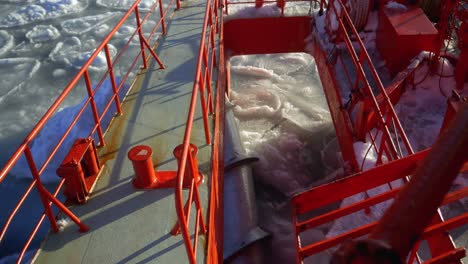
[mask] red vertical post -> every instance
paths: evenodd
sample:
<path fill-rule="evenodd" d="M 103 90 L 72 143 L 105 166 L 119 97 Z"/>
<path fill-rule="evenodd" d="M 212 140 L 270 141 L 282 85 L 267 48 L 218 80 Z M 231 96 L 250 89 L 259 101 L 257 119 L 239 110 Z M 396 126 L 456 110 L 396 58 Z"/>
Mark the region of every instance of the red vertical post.
<path fill-rule="evenodd" d="M 210 134 L 208 121 L 208 117 L 206 101 L 204 93 L 204 88 L 205 84 L 204 82 L 206 79 L 206 71 L 201 71 L 199 76 L 198 77 L 199 81 L 200 97 L 201 105 L 202 109 L 203 121 L 205 131 L 205 135 L 206 143 L 209 144 L 211 143 Z"/>
<path fill-rule="evenodd" d="M 195 253 L 192 249 L 191 239 L 189 233 L 185 210 L 182 204 L 182 191 L 183 179 L 185 172 L 187 160 L 187 154 L 189 150 L 189 143 L 183 145 L 182 155 L 181 156 L 180 165 L 178 169 L 177 178 L 177 185 L 175 189 L 175 201 L 178 218 L 178 223 L 180 228 L 180 232 L 184 239 L 184 244 L 186 248 L 189 263 L 194 264 L 196 263 Z M 186 141 L 186 139 L 183 140 Z"/>
<path fill-rule="evenodd" d="M 109 73 L 110 78 L 112 87 L 114 94 L 114 98 L 117 111 L 119 114 L 120 116 L 122 113 L 120 99 L 119 100 L 118 94 L 117 87 L 114 74 L 112 60 L 111 58 L 109 48 L 107 43 L 104 48 L 106 57 L 107 65 L 108 65 Z"/>
<path fill-rule="evenodd" d="M 197 181 L 198 177 L 198 164 L 196 159 L 197 158 L 193 156 L 197 154 L 196 153 L 190 149 L 189 153 L 187 154 L 189 155 L 188 159 L 192 176 L 192 181 L 194 185 L 195 198 L 195 202 L 197 210 L 197 214 L 202 212 L 202 206 L 201 204 Z M 206 228 L 203 216 L 203 214 L 201 214 L 200 219 L 201 231 L 202 233 L 206 233 Z"/>
<path fill-rule="evenodd" d="M 105 146 L 105 143 L 101 126 L 97 108 L 95 103 L 91 82 L 89 75 L 88 69 L 85 70 L 84 75 L 87 91 L 89 96 L 91 100 L 90 101 L 91 106 L 96 126 L 97 124 L 97 129 L 98 135 L 100 142 L 100 146 Z"/>
<path fill-rule="evenodd" d="M 164 18 L 164 13 L 163 9 L 162 0 L 159 0 L 159 4 L 160 16 L 162 28 L 162 33 L 165 34 L 166 34 L 166 26 Z"/>
<path fill-rule="evenodd" d="M 176 3 L 176 10 L 179 10 L 181 6 L 180 1 L 181 0 L 177 0 Z"/>
<path fill-rule="evenodd" d="M 135 6 L 135 12 L 137 28 L 138 34 L 139 34 L 140 46 L 143 62 L 143 68 L 146 69 L 147 69 L 146 55 L 145 52 L 143 39 L 144 37 L 142 32 L 141 25 L 140 16 L 138 6 Z"/>
<path fill-rule="evenodd" d="M 36 182 L 36 186 L 38 190 L 40 196 L 41 202 L 42 202 L 47 216 L 51 225 L 52 229 L 56 234 L 59 230 L 56 220 L 50 205 L 49 204 L 47 200 L 47 197 L 45 193 L 47 191 L 42 184 L 40 177 L 31 152 L 29 146 L 26 146 L 25 150 L 25 154 L 28 165 L 29 165 L 30 171 L 33 177 Z"/>

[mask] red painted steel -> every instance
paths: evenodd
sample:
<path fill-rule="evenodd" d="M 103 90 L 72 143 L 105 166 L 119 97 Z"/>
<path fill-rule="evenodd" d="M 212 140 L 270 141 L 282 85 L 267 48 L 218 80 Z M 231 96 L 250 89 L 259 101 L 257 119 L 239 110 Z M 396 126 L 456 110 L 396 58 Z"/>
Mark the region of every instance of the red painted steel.
<path fill-rule="evenodd" d="M 135 178 L 133 180 L 133 184 L 136 188 L 143 189 L 154 189 L 175 188 L 177 185 L 177 171 L 159 171 L 155 170 L 152 160 L 152 150 L 149 146 L 143 145 L 139 145 L 132 148 L 128 153 L 128 157 L 132 162 L 135 174 Z M 190 196 L 192 196 L 194 186 L 199 186 L 203 181 L 203 175 L 197 171 L 194 175 L 191 171 L 185 171 L 182 188 L 186 189 L 190 188 Z M 193 164 L 193 168 L 198 168 L 198 164 L 196 156 L 198 150 L 197 147 L 191 144 L 190 146 L 191 152 L 189 156 L 189 164 Z M 178 145 L 173 152 L 174 156 L 179 164 L 181 158 L 183 145 Z M 175 234 L 179 234 L 179 228 L 177 224 L 171 233 Z"/>
<path fill-rule="evenodd" d="M 178 219 L 178 223 L 172 231 L 173 234 L 180 232 L 184 240 L 189 263 L 196 263 L 197 250 L 196 246 L 198 239 L 199 232 L 204 234 L 208 231 L 204 221 L 198 186 L 196 185 L 193 176 L 189 196 L 183 207 L 183 184 L 187 169 L 193 175 L 198 174 L 198 169 L 193 161 L 192 151 L 189 151 L 190 147 L 190 139 L 193 125 L 198 93 L 200 93 L 200 97 L 205 135 L 206 143 L 211 144 L 210 128 L 208 121 L 208 113 L 212 107 L 212 102 L 213 98 L 211 88 L 214 67 L 216 64 L 216 43 L 215 33 L 220 36 L 223 36 L 222 28 L 218 25 L 222 19 L 222 13 L 218 0 L 208 0 L 206 4 L 206 8 L 200 43 L 195 76 L 182 147 L 182 153 L 180 157 L 177 175 L 177 185 L 175 189 L 175 202 Z M 194 243 L 192 243 L 189 231 L 191 206 L 195 202 L 195 224 Z M 217 252 L 218 256 L 220 248 L 211 249 Z M 216 263 L 217 258 L 209 258 Z M 218 109 L 214 109 L 214 113 L 218 113 Z M 214 155 L 219 155 L 219 153 L 214 153 Z M 217 95 L 218 97 L 225 95 Z M 219 130 L 214 133 L 219 133 Z"/>
<path fill-rule="evenodd" d="M 132 148 L 128 153 L 128 158 L 132 161 L 132 165 L 135 173 L 135 177 L 133 183 L 136 188 L 149 188 L 158 181 L 156 177 L 152 160 L 152 155 L 153 151 L 149 146 L 143 145 L 139 145 Z"/>
<path fill-rule="evenodd" d="M 406 10 L 401 10 L 395 11 L 394 9 L 384 8 L 379 12 L 379 18 L 378 31 L 376 41 L 376 45 L 386 64 L 393 77 L 400 72 L 409 64 L 411 59 L 418 55 L 422 50 L 435 52 L 438 49 L 437 44 L 439 36 L 438 32 L 434 26 L 419 7 L 410 7 Z M 397 52 L 400 56 L 394 56 Z"/>
<path fill-rule="evenodd" d="M 227 94 L 227 72 L 229 72 L 226 62 L 226 58 L 223 56 L 224 52 L 224 41 L 223 34 L 224 26 L 222 13 L 220 16 L 219 41 L 219 51 L 218 78 L 216 88 L 216 102 L 215 107 L 216 111 L 214 127 L 213 140 L 212 172 L 209 204 L 208 225 L 209 225 L 207 253 L 207 263 L 213 264 L 218 263 L 223 263 L 223 250 L 224 210 L 224 138 L 225 96 L 220 96 Z"/>
<path fill-rule="evenodd" d="M 313 247 L 305 247 L 301 244 L 299 234 L 303 231 L 311 228 L 316 223 L 322 223 L 355 211 L 366 209 L 377 201 L 393 196 L 397 192 L 392 190 L 379 196 L 368 199 L 355 205 L 337 210 L 311 220 L 304 220 L 298 216 L 315 208 L 339 201 L 353 194 L 360 193 L 397 178 L 406 178 L 415 167 L 415 157 L 421 158 L 423 154 L 413 155 L 402 159 L 402 155 L 414 153 L 395 113 L 393 106 L 398 100 L 408 79 L 412 77 L 414 69 L 408 69 L 393 83 L 388 87 L 384 88 L 365 48 L 347 13 L 342 11 L 338 14 L 336 5 L 332 5 L 327 12 L 334 12 L 338 18 L 338 35 L 350 57 L 356 72 L 356 80 L 352 82 L 342 58 L 343 48 L 336 54 L 338 61 L 334 56 L 333 49 L 330 54 L 325 54 L 316 37 L 315 42 L 315 57 L 321 78 L 330 108 L 344 159 L 352 165 L 355 161 L 352 143 L 357 139 L 365 140 L 367 136 L 378 156 L 376 165 L 383 164 L 376 168 L 379 173 L 374 175 L 374 169 L 364 173 L 363 180 L 355 183 L 345 181 L 341 181 L 300 194 L 293 199 L 294 211 L 291 216 L 296 226 L 296 248 L 299 253 L 297 263 L 301 262 L 304 257 L 309 255 L 313 252 L 318 252 L 351 236 L 357 237 L 367 233 L 371 230 L 371 226 L 364 226 L 351 232 L 330 240 L 319 242 Z M 359 94 L 354 94 L 345 108 L 341 101 L 342 96 L 335 79 L 335 70 L 333 66 L 340 61 L 350 86 L 360 90 Z M 429 237 L 429 245 L 434 257 L 453 249 L 452 244 L 446 234 Z M 370 68 L 371 77 L 377 85 L 375 90 L 379 90 L 380 96 L 375 96 L 363 66 Z M 403 139 L 404 152 L 392 136 L 392 134 Z M 437 225 L 445 225 L 437 215 L 432 224 Z M 348 113 L 353 113 L 353 107 L 357 109 L 357 119 L 353 119 Z M 378 128 L 376 135 L 369 132 L 374 126 Z M 334 1 L 339 4 L 340 10 L 344 10 L 343 4 L 339 1 Z M 363 170 L 363 163 L 355 171 Z M 356 43 L 359 47 L 359 54 L 354 47 Z M 397 161 L 385 164 L 389 160 Z"/>
<path fill-rule="evenodd" d="M 361 82 L 363 87 L 359 90 L 362 94 L 369 98 L 370 104 L 370 112 L 378 122 L 379 130 L 383 133 L 381 137 L 380 146 L 373 145 L 379 155 L 376 160 L 381 161 L 384 152 L 389 153 L 386 157 L 389 160 L 396 159 L 403 154 L 397 152 L 395 141 L 392 137 L 388 125 L 390 121 L 394 123 L 396 128 L 394 132 L 403 142 L 407 154 L 412 154 L 413 152 L 406 135 L 396 114 L 389 96 L 385 88 L 359 35 L 351 20 L 351 19 L 341 0 L 334 0 L 341 7 L 339 13 L 334 3 L 328 12 L 334 12 L 338 20 L 338 30 L 340 38 L 344 41 L 347 50 L 355 68 L 357 73 L 356 78 L 356 83 Z M 364 66 L 367 66 L 370 71 L 370 76 L 374 81 L 380 94 L 382 102 L 378 102 L 364 70 Z M 360 51 L 359 54 L 354 47 L 351 38 L 355 39 L 358 46 Z M 365 131 L 359 131 L 359 133 L 366 133 L 371 136 L 370 129 L 372 127 L 364 126 L 369 130 Z"/>
<path fill-rule="evenodd" d="M 67 198 L 67 202 L 74 203 L 85 203 L 90 192 L 98 176 L 100 169 L 96 148 L 93 139 L 76 139 L 69 152 L 62 162 L 58 169 L 56 171 L 57 175 L 65 179 L 65 188 L 64 193 Z"/>
<path fill-rule="evenodd" d="M 308 16 L 302 16 L 298 17 L 276 17 L 254 18 L 247 18 L 230 20 L 226 22 L 224 30 L 225 50 L 229 56 L 255 54 L 285 53 L 290 52 L 304 52 L 306 45 L 304 41 L 311 32 L 311 18 Z"/>
<path fill-rule="evenodd" d="M 468 160 L 468 104 L 465 104 L 447 129 L 433 146 L 429 154 L 418 168 L 414 176 L 399 194 L 395 201 L 382 218 L 379 223 L 370 236 L 371 239 L 385 241 L 391 248 L 397 252 L 401 259 L 405 259 L 408 253 L 411 249 L 425 227 L 429 224 L 444 196 L 449 190 L 458 174 L 460 169 L 464 162 Z M 421 192 L 421 188 L 424 188 L 425 192 Z"/>
<path fill-rule="evenodd" d="M 171 1 L 151 33 L 147 38 L 140 34 L 141 27 L 148 19 L 158 5 L 162 14 L 162 0 L 156 1 L 147 13 L 143 19 L 137 21 L 137 29 L 131 36 L 125 45 L 112 61 L 111 60 L 108 44 L 117 31 L 128 21 L 132 14 L 139 16 L 137 7 L 141 0 L 136 0 L 125 13 L 117 24 L 109 33 L 82 67 L 34 127 L 29 134 L 0 171 L 0 184 L 7 177 L 11 169 L 16 165 L 18 161 L 23 155 L 25 156 L 34 179 L 21 197 L 17 205 L 12 210 L 6 221 L 2 226 L 0 237 L 0 242 L 2 242 L 10 226 L 13 222 L 15 217 L 34 187 L 38 189 L 45 211 L 39 219 L 31 235 L 23 248 L 22 252 L 19 256 L 17 261 L 20 262 L 28 248 L 30 243 L 36 234 L 46 215 L 47 216 L 54 231 L 58 231 L 54 216 L 50 208 L 52 204 L 56 206 L 69 217 L 79 226 L 81 231 L 85 231 L 89 228 L 84 224 L 56 198 L 63 186 L 64 179 L 60 181 L 53 194 L 49 193 L 42 184 L 40 180 L 40 176 L 45 170 L 63 143 L 84 113 L 87 106 L 91 104 L 91 108 L 95 125 L 89 132 L 89 139 L 97 131 L 102 146 L 104 143 L 104 132 L 101 125 L 102 120 L 109 110 L 112 103 L 116 105 L 117 113 L 121 113 L 120 100 L 118 96 L 135 67 L 137 60 L 143 52 L 143 49 L 139 52 L 122 77 L 120 84 L 117 84 L 114 67 L 129 47 L 133 37 L 138 34 L 145 47 L 149 50 L 152 56 L 163 66 L 156 54 L 150 47 L 150 41 L 154 43 L 154 34 L 161 26 L 165 32 L 165 25 L 164 20 L 168 13 L 172 8 L 174 0 Z M 38 168 L 35 163 L 33 155 L 29 148 L 31 144 L 50 119 L 57 111 L 75 88 L 79 87 L 79 82 L 84 79 L 85 81 L 88 97 L 71 123 L 66 130 L 63 135 L 59 137 L 56 145 L 46 159 L 42 165 Z M 97 86 L 93 88 L 91 79 L 88 72 L 90 66 L 102 51 L 106 54 L 108 69 Z M 104 82 L 109 77 L 113 88 L 113 94 L 100 114 L 94 102 L 94 97 Z M 148 60 L 145 56 L 144 61 Z"/>

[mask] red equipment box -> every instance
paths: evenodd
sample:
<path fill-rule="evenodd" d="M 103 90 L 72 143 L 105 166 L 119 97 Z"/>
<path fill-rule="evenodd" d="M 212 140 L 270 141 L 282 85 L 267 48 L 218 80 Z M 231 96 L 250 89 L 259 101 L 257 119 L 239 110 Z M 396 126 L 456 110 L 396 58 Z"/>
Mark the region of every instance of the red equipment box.
<path fill-rule="evenodd" d="M 376 39 L 376 45 L 388 68 L 392 76 L 405 69 L 409 63 L 411 59 L 418 55 L 422 50 L 431 51 L 435 51 L 438 37 L 438 32 L 434 26 L 424 13 L 419 7 L 391 8 L 384 6 L 379 12 L 379 24 Z"/>

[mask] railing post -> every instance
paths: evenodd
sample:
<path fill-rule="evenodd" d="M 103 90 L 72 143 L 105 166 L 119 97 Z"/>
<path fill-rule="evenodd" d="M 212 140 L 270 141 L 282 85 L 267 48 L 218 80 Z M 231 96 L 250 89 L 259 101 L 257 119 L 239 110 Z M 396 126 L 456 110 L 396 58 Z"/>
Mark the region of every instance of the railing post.
<path fill-rule="evenodd" d="M 51 225 L 53 231 L 56 233 L 59 231 L 58 225 L 52 210 L 51 207 L 47 201 L 47 197 L 45 193 L 46 192 L 47 192 L 41 182 L 40 177 L 31 152 L 29 146 L 26 146 L 25 151 L 25 156 L 30 169 L 31 175 L 32 173 L 33 178 L 36 182 L 36 186 L 38 190 L 42 204 L 43 204 L 45 211 Z"/>
<path fill-rule="evenodd" d="M 157 55 L 153 50 L 148 42 L 144 36 L 142 32 L 142 30 L 139 13 L 138 7 L 136 5 L 135 9 L 136 19 L 138 28 L 138 32 L 140 41 L 140 46 L 142 54 L 143 62 L 143 69 L 147 69 L 146 55 L 144 50 L 145 46 L 147 47 L 151 55 L 152 55 L 159 65 L 162 70 L 166 67 L 164 65 Z"/>
<path fill-rule="evenodd" d="M 100 142 L 100 146 L 105 146 L 105 143 L 101 126 L 98 111 L 95 102 L 90 78 L 89 73 L 87 68 L 84 73 L 84 75 L 87 91 L 90 98 L 90 102 L 94 119 L 97 126 L 98 137 L 99 137 Z"/>
<path fill-rule="evenodd" d="M 196 226 L 201 225 L 201 231 L 202 233 L 206 233 L 206 227 L 202 211 L 202 207 L 200 199 L 200 195 L 196 181 L 195 175 L 197 175 L 198 171 L 198 169 L 195 162 L 196 157 L 193 157 L 194 154 L 190 150 L 188 153 L 189 156 L 188 159 L 191 171 L 192 171 L 191 175 L 193 176 L 192 183 L 193 181 L 194 187 L 195 202 L 197 210 L 197 215 L 199 211 L 201 213 L 200 216 L 199 222 L 198 224 L 198 219 L 196 225 Z"/>
<path fill-rule="evenodd" d="M 162 28 L 162 32 L 165 36 L 166 32 L 166 26 L 164 18 L 164 13 L 162 4 L 162 0 L 159 0 L 159 5 L 160 15 Z"/>
<path fill-rule="evenodd" d="M 179 10 L 181 6 L 180 1 L 181 0 L 176 0 L 176 10 Z"/>
<path fill-rule="evenodd" d="M 146 55 L 145 52 L 143 40 L 144 37 L 142 32 L 141 25 L 140 16 L 138 6 L 135 6 L 135 12 L 137 28 L 138 34 L 139 34 L 140 46 L 143 62 L 143 69 L 147 69 Z"/>
<path fill-rule="evenodd" d="M 199 82 L 200 98 L 202 108 L 203 120 L 204 127 L 205 133 L 206 144 L 210 144 L 211 140 L 210 135 L 208 120 L 208 114 L 205 96 L 204 93 L 205 87 L 204 89 L 206 77 L 206 71 L 201 71 L 197 81 Z"/>
<path fill-rule="evenodd" d="M 120 100 L 118 96 L 117 86 L 116 83 L 113 68 L 112 61 L 109 50 L 108 44 L 106 44 L 104 49 L 105 51 L 106 59 L 109 71 L 109 74 L 115 98 L 114 98 L 116 106 L 117 112 L 118 112 L 120 116 L 122 113 L 121 107 Z"/>

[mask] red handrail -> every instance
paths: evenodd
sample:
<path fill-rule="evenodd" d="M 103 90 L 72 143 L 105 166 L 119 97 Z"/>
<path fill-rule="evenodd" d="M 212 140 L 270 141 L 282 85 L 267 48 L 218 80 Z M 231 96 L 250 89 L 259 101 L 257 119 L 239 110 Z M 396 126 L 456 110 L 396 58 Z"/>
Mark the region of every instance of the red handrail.
<path fill-rule="evenodd" d="M 343 199 L 392 181 L 403 178 L 412 173 L 415 169 L 415 163 L 422 160 L 427 156 L 428 150 L 409 156 L 380 166 L 335 182 L 317 187 L 300 194 L 293 198 L 293 221 L 295 232 L 297 239 L 305 231 L 324 224 L 371 207 L 393 198 L 400 192 L 402 188 L 384 191 L 380 194 L 324 214 L 308 219 L 301 216 L 300 221 L 298 215 L 305 216 L 309 212 L 327 205 L 332 204 Z M 337 245 L 351 238 L 357 238 L 369 233 L 377 225 L 377 221 L 372 223 L 355 228 L 342 234 L 337 235 L 309 245 L 305 244 L 296 244 L 298 255 L 298 263 L 307 257 Z M 429 238 L 442 230 L 446 231 L 462 225 L 468 223 L 468 215 L 466 213 L 441 223 L 434 223 L 426 229 L 422 239 Z M 468 196 L 468 186 L 457 191 L 447 194 L 440 206 L 458 201 L 460 199 Z"/>
<path fill-rule="evenodd" d="M 387 160 L 392 160 L 400 158 L 405 155 L 413 154 L 414 152 L 399 120 L 387 90 L 388 89 L 396 90 L 396 87 L 392 86 L 385 88 L 369 55 L 366 48 L 357 31 L 345 6 L 341 0 L 329 1 L 328 8 L 328 12 L 332 12 L 337 19 L 338 27 L 336 33 L 338 39 L 343 41 L 345 47 L 345 51 L 350 56 L 352 64 L 356 73 L 356 80 L 352 81 L 347 67 L 344 62 L 341 54 L 337 55 L 349 84 L 349 92 L 354 94 L 359 93 L 361 97 L 358 101 L 362 105 L 358 112 L 371 111 L 374 116 L 365 116 L 364 120 L 354 120 L 354 127 L 359 137 L 364 137 L 367 134 L 371 144 L 365 156 L 367 156 L 372 148 L 377 155 L 377 165 L 383 163 L 385 158 Z M 375 95 L 370 83 L 367 75 L 364 69 L 365 64 L 370 72 L 370 76 L 375 84 L 376 88 L 379 92 L 379 100 Z M 353 101 L 354 95 L 353 96 L 347 109 L 350 113 L 356 105 Z M 405 147 L 403 152 L 396 147 L 399 146 L 398 137 L 402 140 L 404 147 Z M 358 170 L 363 170 L 366 157 L 364 157 L 362 162 Z M 373 135 L 371 129 L 377 125 L 378 131 Z M 404 80 L 394 85 L 400 86 L 404 84 Z M 359 51 L 355 48 L 353 44 L 357 44 Z M 395 136 L 396 140 L 392 137 L 392 131 Z M 406 76 L 412 76 L 409 72 Z M 334 4 L 337 3 L 338 7 Z"/>
<path fill-rule="evenodd" d="M 361 166 L 356 168 L 358 172 L 365 170 L 364 163 L 372 147 L 377 156 L 376 164 L 371 167 L 383 164 L 388 161 L 396 160 L 401 168 L 402 156 L 414 154 L 414 152 L 393 107 L 392 99 L 396 99 L 388 94 L 404 86 L 406 77 L 411 78 L 414 72 L 407 70 L 404 78 L 400 78 L 387 88 L 383 86 L 382 82 L 358 33 L 354 26 L 345 6 L 341 0 L 335 0 L 328 3 L 328 12 L 335 15 L 338 26 L 336 32 L 337 37 L 334 41 L 339 45 L 344 44 L 344 52 L 348 52 L 350 58 L 356 74 L 356 79 L 353 81 L 343 60 L 342 53 L 335 54 L 333 49 L 328 59 L 333 59 L 333 55 L 337 55 L 349 83 L 349 87 L 341 87 L 341 91 L 348 89 L 353 96 L 352 99 L 357 99 L 358 104 L 352 101 L 341 109 L 346 109 L 350 116 L 351 124 L 345 124 L 357 133 L 359 139 L 365 140 L 367 135 L 371 145 L 364 157 Z M 348 238 L 364 235 L 370 230 L 371 226 L 364 226 L 349 233 L 317 243 L 313 246 L 305 246 L 300 244 L 299 235 L 302 231 L 309 229 L 316 223 L 322 223 L 326 219 L 330 221 L 338 217 L 363 209 L 369 210 L 371 204 L 381 202 L 383 198 L 388 199 L 396 193 L 390 186 L 390 191 L 381 196 L 369 198 L 353 206 L 340 209 L 334 212 L 304 222 L 298 223 L 298 215 L 315 208 L 313 205 L 319 196 L 322 204 L 324 197 L 333 196 L 337 201 L 349 196 L 343 196 L 343 192 L 349 192 L 353 187 L 357 193 L 366 191 L 371 188 L 364 188 L 360 186 L 348 186 L 342 189 L 337 189 L 333 192 L 327 193 L 318 188 L 299 195 L 295 199 L 296 212 L 293 213 L 293 220 L 296 225 L 296 247 L 299 253 L 298 263 L 306 256 L 324 249 Z M 370 112 L 371 114 L 360 120 L 351 118 L 351 114 L 358 105 L 357 112 L 362 114 Z M 379 91 L 380 95 L 376 97 L 366 74 L 365 68 L 371 72 L 369 76 L 375 84 L 375 90 Z M 373 176 L 377 179 L 368 179 L 373 183 L 378 182 L 384 184 L 390 181 L 382 182 L 382 177 L 388 173 L 383 173 Z M 433 224 L 446 226 L 448 224 L 441 221 L 437 214 Z M 403 142 L 404 150 L 397 149 L 399 139 Z M 403 177 L 404 181 L 409 173 L 396 174 L 397 178 Z M 431 244 L 439 238 L 431 238 L 427 241 Z M 458 223 L 466 222 L 464 215 Z M 449 240 L 444 236 L 441 245 Z M 460 194 L 456 193 L 453 197 L 458 199 Z M 335 89 L 339 99 L 340 90 Z M 464 190 L 462 195 L 466 196 L 467 190 Z M 353 92 L 359 94 L 356 98 Z M 353 45 L 357 44 L 357 50 Z M 413 258 L 417 257 L 415 252 Z M 376 132 L 371 131 L 376 128 Z M 307 208 L 306 210 L 298 206 Z"/>
<path fill-rule="evenodd" d="M 0 184 L 5 179 L 10 171 L 18 162 L 20 158 L 24 154 L 28 163 L 33 179 L 31 183 L 19 200 L 18 204 L 14 207 L 0 231 L 0 243 L 2 242 L 17 213 L 22 206 L 34 187 L 38 189 L 45 211 L 39 218 L 31 234 L 18 257 L 17 262 L 21 262 L 32 240 L 35 236 L 46 215 L 51 223 L 53 231 L 58 232 L 58 226 L 50 206 L 54 204 L 80 227 L 80 231 L 85 231 L 89 228 L 84 224 L 56 198 L 64 184 L 64 178 L 59 182 L 53 194 L 46 190 L 41 181 L 41 176 L 59 149 L 70 135 L 71 130 L 75 127 L 84 113 L 87 106 L 91 106 L 94 123 L 88 134 L 89 139 L 97 131 L 101 147 L 105 144 L 104 138 L 103 119 L 111 108 L 112 103 L 115 103 L 117 113 L 121 114 L 120 100 L 119 95 L 131 73 L 134 69 L 141 55 L 144 68 L 147 68 L 147 57 L 145 53 L 146 47 L 162 69 L 164 66 L 150 46 L 156 31 L 161 28 L 164 35 L 166 31 L 165 18 L 175 1 L 171 1 L 167 8 L 163 10 L 162 0 L 156 1 L 141 21 L 138 6 L 141 0 L 136 0 L 111 31 L 103 40 L 93 53 L 35 126 L 0 171 Z M 69 95 L 78 85 L 82 77 L 84 80 L 88 96 L 72 121 L 51 151 L 41 167 L 37 167 L 30 145 L 42 130 L 50 119 Z M 129 18 L 135 12 L 137 28 L 112 62 L 108 44 L 115 34 Z M 126 73 L 121 78 L 120 84 L 117 83 L 114 71 L 114 67 L 129 47 L 132 40 L 138 34 L 140 41 L 140 50 L 133 61 L 129 66 Z M 92 81 L 89 75 L 89 68 L 101 52 L 105 53 L 108 68 L 98 84 L 93 88 Z M 111 85 L 113 94 L 100 114 L 94 101 L 95 96 L 107 78 L 110 78 Z M 159 5 L 160 18 L 147 39 L 143 34 L 142 26 Z"/>
<path fill-rule="evenodd" d="M 210 130 L 208 121 L 208 112 L 213 113 L 212 79 L 214 66 L 217 64 L 216 34 L 222 37 L 222 27 L 218 26 L 222 18 L 222 12 L 220 12 L 218 0 L 208 0 L 206 4 L 206 8 L 203 27 L 201 37 L 197 63 L 195 76 L 183 142 L 183 150 L 177 176 L 177 185 L 175 189 L 175 202 L 178 218 L 179 228 L 184 240 L 189 262 L 190 263 L 196 263 L 198 234 L 199 228 L 202 233 L 206 233 L 206 228 L 203 216 L 202 207 L 199 195 L 198 187 L 193 178 L 187 201 L 183 204 L 183 181 L 187 164 L 188 163 L 193 176 L 198 172 L 198 168 L 193 167 L 193 158 L 189 149 L 191 135 L 197 101 L 198 92 L 200 92 L 200 97 L 205 135 L 206 143 L 211 144 Z M 189 225 L 191 206 L 195 201 L 196 209 L 196 216 L 194 240 L 193 246 L 189 232 Z M 215 169 L 212 173 L 212 179 L 216 180 L 219 176 L 214 174 L 223 172 Z M 218 157 L 220 152 L 215 150 L 212 155 Z M 215 127 L 215 134 L 219 134 L 219 127 Z M 224 96 L 217 93 L 217 97 Z M 214 112 L 218 113 L 218 109 Z M 219 103 L 216 104 L 219 108 Z M 214 186 L 212 181 L 212 188 Z"/>
<path fill-rule="evenodd" d="M 216 103 L 215 108 L 216 110 L 213 139 L 213 148 L 212 171 L 209 206 L 208 222 L 209 226 L 207 254 L 207 263 L 223 263 L 224 217 L 224 131 L 225 125 L 224 121 L 225 113 L 225 96 L 216 96 Z M 221 13 L 220 18 L 219 48 L 218 75 L 216 94 L 221 95 L 227 94 L 227 74 L 228 69 L 224 56 L 223 33 L 224 25 L 223 16 Z"/>

